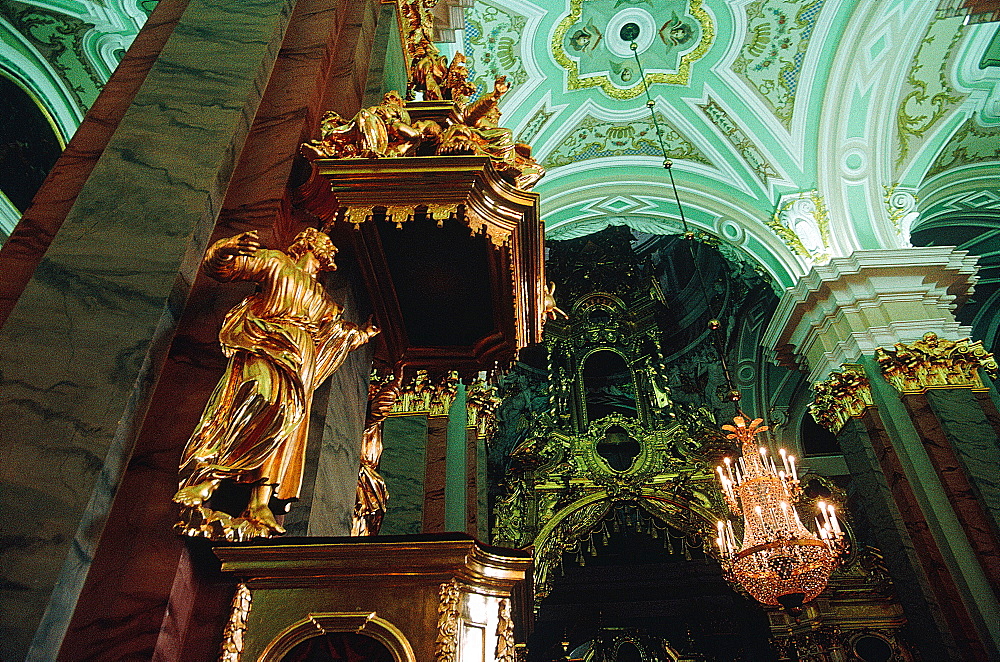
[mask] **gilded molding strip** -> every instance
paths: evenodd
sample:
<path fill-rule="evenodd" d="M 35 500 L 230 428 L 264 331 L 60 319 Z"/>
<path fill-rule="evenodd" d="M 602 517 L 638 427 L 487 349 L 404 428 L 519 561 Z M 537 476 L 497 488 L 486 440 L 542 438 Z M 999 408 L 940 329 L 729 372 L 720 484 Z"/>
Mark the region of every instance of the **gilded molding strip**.
<path fill-rule="evenodd" d="M 992 353 L 986 351 L 981 342 L 968 339 L 955 341 L 939 338 L 934 332 L 928 332 L 919 340 L 909 344 L 896 342 L 894 349 L 876 349 L 875 357 L 886 380 L 900 393 L 922 393 L 929 389 L 970 388 L 975 391 L 989 391 L 979 373 L 979 367 L 985 370 L 993 377 L 997 377 L 998 365 Z"/>
<path fill-rule="evenodd" d="M 459 622 L 459 607 L 461 592 L 457 580 L 453 579 L 440 585 L 438 612 L 438 630 L 435 642 L 435 662 L 456 662 L 458 655 L 457 649 Z"/>
<path fill-rule="evenodd" d="M 244 644 L 244 633 L 246 629 L 248 617 L 252 604 L 252 594 L 246 584 L 241 582 L 238 586 L 232 602 L 232 608 L 229 620 L 224 630 L 220 662 L 240 662 Z"/>
<path fill-rule="evenodd" d="M 870 383 L 861 366 L 852 364 L 844 364 L 841 372 L 833 372 L 828 379 L 814 384 L 815 398 L 808 408 L 815 421 L 835 434 L 840 431 L 846 422 L 851 418 L 860 417 L 867 408 L 874 407 Z"/>

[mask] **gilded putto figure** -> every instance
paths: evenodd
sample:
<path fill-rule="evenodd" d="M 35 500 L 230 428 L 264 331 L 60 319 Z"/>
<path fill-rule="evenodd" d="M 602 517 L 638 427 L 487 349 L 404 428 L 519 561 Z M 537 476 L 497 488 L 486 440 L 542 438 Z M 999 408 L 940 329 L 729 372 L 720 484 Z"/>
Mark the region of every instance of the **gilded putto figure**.
<path fill-rule="evenodd" d="M 183 453 L 180 465 L 180 488 L 173 498 L 182 508 L 176 529 L 183 534 L 213 539 L 242 540 L 285 533 L 270 506 L 297 500 L 301 484 L 311 400 L 315 389 L 343 363 L 347 355 L 379 332 L 370 322 L 360 327 L 343 319 L 341 306 L 331 299 L 318 279 L 319 272 L 337 269 L 334 260 L 337 251 L 327 235 L 309 227 L 284 251 L 263 249 L 255 230 L 216 242 L 209 250 L 202 266 L 211 277 L 223 282 L 244 280 L 256 283 L 259 289 L 228 312 L 218 337 L 229 363 Z M 250 500 L 245 510 L 238 517 L 211 507 L 211 500 L 224 480 L 250 486 Z"/>
<path fill-rule="evenodd" d="M 504 75 L 495 80 L 494 89 L 471 104 L 466 105 L 468 95 L 474 91 L 465 80 L 464 56 L 457 55 L 450 66 L 445 67 L 442 56 L 424 53 L 428 70 L 418 74 L 417 79 L 434 91 L 431 98 L 452 100 L 455 105 L 454 117 L 447 118 L 413 120 L 401 96 L 395 91 L 387 93 L 379 105 L 363 109 L 348 121 L 333 111 L 325 112 L 320 123 L 321 138 L 302 144 L 300 152 L 310 160 L 321 158 L 395 158 L 419 156 L 484 156 L 489 158 L 497 172 L 509 183 L 522 190 L 530 190 L 541 178 L 546 170 L 532 157 L 530 145 L 515 141 L 511 130 L 500 126 L 499 101 L 510 87 Z"/>

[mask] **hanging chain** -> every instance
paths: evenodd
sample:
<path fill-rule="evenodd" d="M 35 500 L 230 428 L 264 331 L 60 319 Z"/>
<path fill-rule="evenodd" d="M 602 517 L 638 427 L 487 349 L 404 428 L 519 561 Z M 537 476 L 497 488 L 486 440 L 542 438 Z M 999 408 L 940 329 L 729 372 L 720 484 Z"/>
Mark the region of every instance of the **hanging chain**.
<path fill-rule="evenodd" d="M 700 264 L 696 257 L 693 245 L 695 233 L 689 229 L 679 196 L 672 170 L 672 161 L 668 158 L 663 138 L 663 132 L 655 112 L 655 102 L 652 98 L 638 53 L 636 41 L 632 40 L 630 46 L 637 64 L 651 117 L 663 158 L 663 167 L 667 170 L 672 190 L 679 213 L 682 225 L 683 236 L 686 241 L 705 301 L 707 309 L 711 316 L 708 325 L 728 390 L 726 398 L 733 402 L 737 415 L 745 416 L 740 406 L 741 393 L 736 387 L 726 360 L 725 347 L 722 336 L 722 326 L 720 317 L 713 308 L 712 302 Z"/>

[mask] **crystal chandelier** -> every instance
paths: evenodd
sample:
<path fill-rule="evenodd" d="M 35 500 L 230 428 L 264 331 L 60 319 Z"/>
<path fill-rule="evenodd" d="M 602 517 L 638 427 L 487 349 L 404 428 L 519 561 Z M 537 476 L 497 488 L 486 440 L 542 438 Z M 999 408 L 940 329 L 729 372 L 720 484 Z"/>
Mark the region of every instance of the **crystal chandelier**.
<path fill-rule="evenodd" d="M 749 422 L 742 416 L 735 416 L 733 425 L 721 426 L 740 445 L 741 455 L 734 460 L 728 456 L 716 470 L 726 502 L 734 517 L 742 518 L 743 540 L 738 543 L 731 520 L 719 521 L 717 541 L 727 578 L 742 585 L 751 596 L 763 604 L 784 607 L 795 615 L 803 605 L 821 593 L 845 548 L 844 536 L 834 506 L 821 501 L 817 503 L 820 513 L 816 519 L 817 535 L 810 532 L 802 523 L 794 505 L 801 491 L 794 457 L 779 449 L 780 469 L 765 445 L 759 445 L 758 435 L 768 429 L 759 418 Z"/>

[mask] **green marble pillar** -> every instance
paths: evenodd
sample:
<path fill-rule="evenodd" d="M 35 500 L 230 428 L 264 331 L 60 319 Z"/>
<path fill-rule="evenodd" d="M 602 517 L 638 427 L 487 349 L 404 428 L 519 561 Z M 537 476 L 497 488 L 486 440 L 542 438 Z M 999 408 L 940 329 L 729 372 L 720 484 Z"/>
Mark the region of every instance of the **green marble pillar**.
<path fill-rule="evenodd" d="M 466 467 L 467 462 L 466 453 L 466 429 L 468 417 L 466 409 L 466 386 L 459 383 L 456 396 L 449 413 L 446 459 L 445 498 L 445 532 L 466 532 L 466 526 L 467 490 Z"/>
<path fill-rule="evenodd" d="M 383 452 L 379 470 L 385 481 L 389 494 L 386 514 L 379 535 L 421 534 L 423 523 L 425 457 L 427 438 L 427 416 L 422 414 L 404 416 L 392 416 L 386 419 L 383 429 Z"/>
<path fill-rule="evenodd" d="M 295 0 L 245 0 L 240 3 L 191 0 L 165 44 L 0 332 L 0 491 L 8 543 L 0 554 L 2 578 L 0 659 L 53 660 L 80 591 L 114 493 L 175 327 L 278 52 Z"/>
<path fill-rule="evenodd" d="M 988 418 L 980 399 L 969 389 L 941 389 L 929 391 L 924 395 L 942 430 L 952 448 L 972 488 L 972 495 L 987 514 L 994 531 L 1000 530 L 1000 452 L 1000 437 Z M 1000 567 L 1000 558 L 993 561 Z"/>

